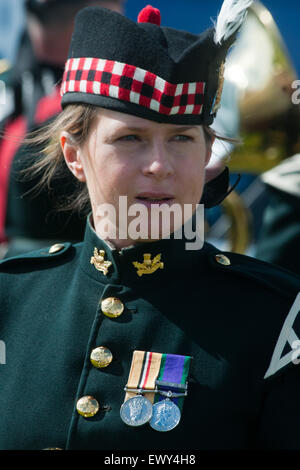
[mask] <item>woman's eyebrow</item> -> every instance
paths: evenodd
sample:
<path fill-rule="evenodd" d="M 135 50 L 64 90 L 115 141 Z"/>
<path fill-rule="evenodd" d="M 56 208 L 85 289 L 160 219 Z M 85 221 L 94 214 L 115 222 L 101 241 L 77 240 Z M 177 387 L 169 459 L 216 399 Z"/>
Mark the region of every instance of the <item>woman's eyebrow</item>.
<path fill-rule="evenodd" d="M 142 131 L 146 131 L 149 129 L 146 127 L 141 127 L 143 126 L 139 127 L 130 126 L 126 126 L 121 130 L 125 129 L 123 130 L 129 131 L 127 130 L 135 132 Z"/>
<path fill-rule="evenodd" d="M 174 131 L 177 132 L 182 132 L 190 130 L 196 129 L 200 126 L 194 125 L 196 126 L 185 126 L 179 127 L 175 126 L 177 127 L 173 129 L 169 129 Z"/>
<path fill-rule="evenodd" d="M 193 126 L 170 127 L 169 126 L 168 131 L 181 132 L 187 131 L 192 129 L 196 129 L 200 126 L 195 125 Z M 147 131 L 150 129 L 147 127 L 143 127 L 125 126 L 123 129 L 123 127 L 117 130 L 123 130 L 135 132 L 142 131 Z"/>

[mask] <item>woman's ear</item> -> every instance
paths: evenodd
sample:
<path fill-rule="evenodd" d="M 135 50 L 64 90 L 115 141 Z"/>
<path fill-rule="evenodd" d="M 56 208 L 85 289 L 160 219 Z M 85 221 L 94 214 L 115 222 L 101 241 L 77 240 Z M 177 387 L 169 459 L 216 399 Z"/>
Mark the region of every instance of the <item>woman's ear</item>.
<path fill-rule="evenodd" d="M 215 137 L 213 136 L 212 136 L 208 139 L 206 139 L 206 150 L 205 165 L 206 167 L 209 163 L 211 158 L 212 153 L 212 149 L 214 141 L 215 141 Z"/>
<path fill-rule="evenodd" d="M 218 158 L 212 151 L 213 144 L 215 140 L 215 137 L 212 137 L 211 141 L 208 143 L 207 148 L 206 162 L 205 173 L 205 183 L 207 183 L 219 176 L 224 170 L 226 166 L 226 160 L 222 158 Z"/>
<path fill-rule="evenodd" d="M 76 178 L 81 182 L 85 182 L 86 180 L 84 171 L 82 163 L 82 153 L 81 149 L 77 143 L 75 143 L 74 139 L 70 133 L 63 131 L 60 136 L 60 140 L 62 151 L 64 155 L 65 161 L 69 169 Z"/>

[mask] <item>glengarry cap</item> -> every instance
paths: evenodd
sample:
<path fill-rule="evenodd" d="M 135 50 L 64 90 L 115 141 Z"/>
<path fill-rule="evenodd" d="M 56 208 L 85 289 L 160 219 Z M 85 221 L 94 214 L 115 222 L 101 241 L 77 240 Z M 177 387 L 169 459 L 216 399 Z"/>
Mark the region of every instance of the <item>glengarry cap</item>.
<path fill-rule="evenodd" d="M 86 8 L 80 11 L 76 18 L 74 31 L 61 87 L 62 108 L 71 103 L 85 103 L 129 114 L 159 122 L 179 124 L 209 125 L 213 122 L 221 97 L 224 63 L 228 49 L 233 44 L 237 32 L 244 20 L 252 0 L 225 0 L 214 27 L 198 35 L 161 26 L 160 11 L 148 5 L 140 12 L 137 23 L 116 12 L 99 7 Z"/>

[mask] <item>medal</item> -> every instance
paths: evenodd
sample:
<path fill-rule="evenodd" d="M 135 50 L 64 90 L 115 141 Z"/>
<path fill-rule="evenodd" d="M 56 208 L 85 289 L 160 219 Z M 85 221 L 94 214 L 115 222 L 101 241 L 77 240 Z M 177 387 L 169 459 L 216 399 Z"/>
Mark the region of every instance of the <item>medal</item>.
<path fill-rule="evenodd" d="M 156 381 L 156 387 L 157 393 L 153 407 L 152 417 L 149 424 L 154 430 L 162 432 L 170 431 L 176 427 L 179 423 L 181 418 L 181 412 L 183 405 L 184 397 L 187 397 L 187 379 L 189 372 L 191 357 L 189 356 L 182 356 L 170 354 L 162 354 L 161 365 L 158 377 Z"/>
<path fill-rule="evenodd" d="M 189 371 L 191 358 L 190 356 L 182 356 L 171 354 L 166 354 L 138 351 L 134 351 L 128 381 L 124 391 L 126 391 L 125 400 L 120 410 L 120 414 L 121 418 L 126 425 L 136 427 L 141 426 L 149 422 L 152 429 L 161 432 L 171 431 L 179 424 L 181 417 L 181 411 L 184 399 L 187 395 L 187 379 Z M 147 393 L 147 399 L 142 395 Z"/>
<path fill-rule="evenodd" d="M 120 415 L 123 422 L 129 426 L 135 426 L 133 427 L 141 426 L 147 423 L 151 419 L 152 415 L 152 403 L 146 398 L 141 394 L 139 394 L 125 401 L 121 407 L 120 411 Z"/>
<path fill-rule="evenodd" d="M 152 417 L 149 423 L 152 428 L 157 431 L 164 432 L 169 431 L 175 428 L 179 424 L 181 417 L 181 413 L 179 407 L 168 398 L 154 404 L 153 407 Z"/>
<path fill-rule="evenodd" d="M 127 384 L 125 388 L 126 393 L 124 402 L 120 409 L 120 415 L 123 422 L 129 426 L 139 427 L 150 421 L 152 415 L 152 405 L 154 400 L 155 388 L 155 381 L 159 371 L 161 359 L 161 354 L 141 351 L 134 351 L 132 359 L 131 367 Z M 147 398 L 143 395 L 147 393 Z"/>

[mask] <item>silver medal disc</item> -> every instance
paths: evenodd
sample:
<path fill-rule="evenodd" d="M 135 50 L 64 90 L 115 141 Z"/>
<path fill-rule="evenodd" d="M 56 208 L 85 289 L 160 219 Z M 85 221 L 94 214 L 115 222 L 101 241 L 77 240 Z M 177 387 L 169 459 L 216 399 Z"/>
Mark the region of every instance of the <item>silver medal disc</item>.
<path fill-rule="evenodd" d="M 154 404 L 153 406 L 152 417 L 149 423 L 151 427 L 157 431 L 165 432 L 173 429 L 179 424 L 181 417 L 181 413 L 179 407 L 169 399 L 166 399 L 161 401 Z"/>
<path fill-rule="evenodd" d="M 152 416 L 152 403 L 142 395 L 138 395 L 129 399 L 121 405 L 120 414 L 121 418 L 126 425 L 133 426 L 141 426 L 148 422 Z"/>

